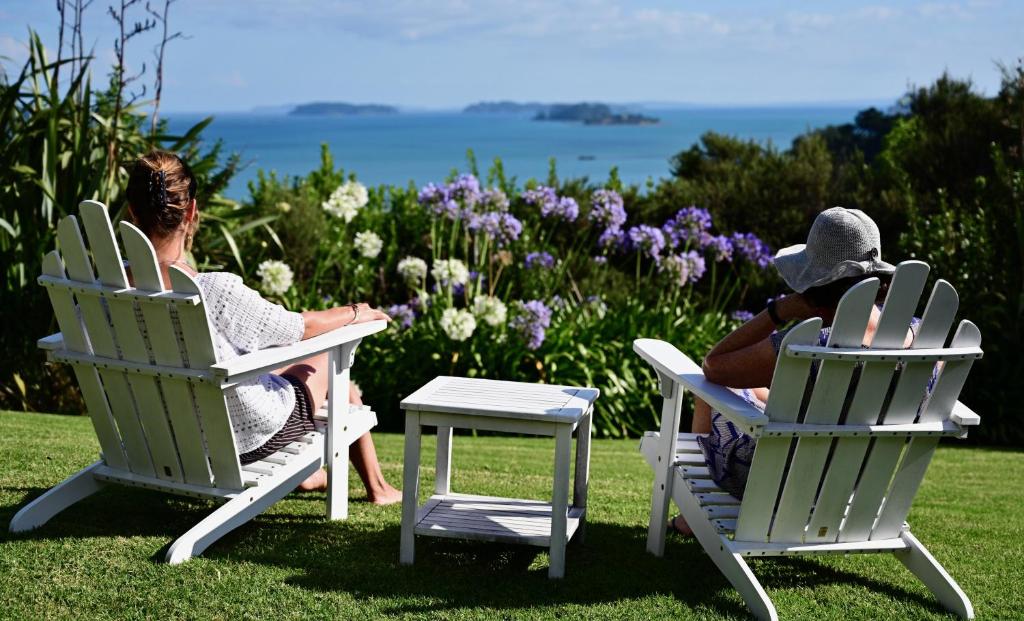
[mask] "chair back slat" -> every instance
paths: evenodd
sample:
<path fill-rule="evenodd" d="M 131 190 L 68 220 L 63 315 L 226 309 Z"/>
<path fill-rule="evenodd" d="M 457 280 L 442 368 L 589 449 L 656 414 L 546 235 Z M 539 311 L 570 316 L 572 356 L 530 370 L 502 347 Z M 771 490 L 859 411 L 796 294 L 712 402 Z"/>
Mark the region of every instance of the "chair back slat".
<path fill-rule="evenodd" d="M 128 462 L 98 374 L 94 367 L 84 364 L 73 364 L 72 368 L 82 392 L 83 397 L 106 463 L 112 467 L 128 470 Z M 73 295 L 69 289 L 61 287 L 48 287 L 47 292 L 63 337 L 65 347 L 73 351 L 90 354 L 92 350 L 87 335 L 77 314 Z M 58 278 L 66 278 L 64 267 L 58 252 L 55 250 L 45 255 L 42 265 L 43 274 Z"/>
<path fill-rule="evenodd" d="M 770 537 L 771 542 L 802 542 L 803 538 L 824 472 L 832 443 L 832 438 L 799 437 L 791 460 Z M 826 360 L 821 362 L 803 423 L 809 424 L 835 424 L 839 420 L 856 364 L 852 361 Z M 862 344 L 879 286 L 879 279 L 871 278 L 863 281 L 847 291 L 839 303 L 827 345 L 831 347 L 854 347 Z"/>
<path fill-rule="evenodd" d="M 159 386 L 155 378 L 143 375 L 127 374 L 127 380 L 134 397 L 135 413 L 145 434 L 156 476 L 163 479 L 179 482 L 183 481 L 182 471 L 170 426 L 167 419 Z M 83 201 L 79 207 L 100 281 L 106 285 L 121 288 L 128 288 L 127 278 L 106 207 L 96 201 Z M 150 362 L 149 352 L 137 316 L 136 302 L 129 299 L 104 296 L 111 319 L 111 325 L 123 359 L 144 365 Z"/>
<path fill-rule="evenodd" d="M 156 472 L 152 462 L 144 431 L 136 413 L 135 400 L 124 372 L 100 368 L 98 371 L 108 398 L 108 402 L 119 431 L 131 471 L 145 476 L 155 476 Z M 109 312 L 104 300 L 100 297 L 82 294 L 78 298 L 78 304 L 94 355 L 115 359 L 121 358 L 109 317 Z M 93 285 L 96 280 L 76 218 L 70 214 L 58 223 L 58 238 L 68 273 L 73 280 Z"/>
<path fill-rule="evenodd" d="M 835 542 L 838 538 L 842 520 L 845 515 L 870 443 L 869 438 L 847 437 L 835 441 L 829 464 L 804 537 L 804 542 Z M 908 329 L 924 288 L 929 270 L 927 264 L 916 260 L 900 263 L 893 277 L 871 345 L 871 349 L 901 349 L 905 347 Z M 854 395 L 845 418 L 846 424 L 873 424 L 877 422 L 892 380 L 896 365 L 891 362 L 868 362 L 862 366 Z"/>
<path fill-rule="evenodd" d="M 939 441 L 939 437 L 911 437 L 880 514 L 871 534 L 871 539 L 885 539 L 897 536 L 901 529 Z M 948 417 L 965 382 L 974 360 L 947 362 L 942 368 L 928 403 L 921 417 L 922 422 L 933 420 L 944 420 Z M 957 347 L 979 346 L 981 342 L 980 332 L 972 322 L 964 320 L 960 325 L 952 340 L 952 346 Z"/>
<path fill-rule="evenodd" d="M 912 444 L 903 438 L 875 438 L 869 445 L 868 454 L 838 538 L 840 542 L 868 540 L 901 459 L 916 458 L 906 449 Z M 901 424 L 913 422 L 927 389 L 935 364 L 928 362 L 907 362 L 901 369 L 888 406 L 880 418 L 883 424 Z M 954 289 L 945 280 L 938 280 L 934 287 L 910 349 L 943 348 L 958 306 L 958 298 Z M 930 452 L 925 454 L 930 460 Z"/>
<path fill-rule="evenodd" d="M 780 486 L 793 441 L 789 438 L 763 437 L 758 441 L 745 490 L 743 501 L 736 525 L 736 535 L 737 540 L 767 542 Z M 774 422 L 796 422 L 803 400 L 812 361 L 808 359 L 793 358 L 780 355 L 777 360 L 772 388 L 766 408 L 766 413 Z M 789 345 L 817 344 L 822 321 L 818 317 L 803 322 L 791 329 L 782 341 L 781 352 Z"/>
<path fill-rule="evenodd" d="M 238 488 L 242 487 L 241 469 L 233 432 L 230 424 L 225 396 L 219 388 L 205 383 L 193 386 L 203 432 L 206 439 L 211 468 L 217 487 Z M 208 367 L 217 361 L 211 328 L 205 312 L 205 305 L 193 306 L 182 305 L 178 310 L 183 340 L 182 345 L 186 350 L 191 367 Z M 172 288 L 176 292 L 202 295 L 199 287 L 189 274 L 174 265 L 169 270 Z"/>
<path fill-rule="evenodd" d="M 189 383 L 181 378 L 166 377 L 158 380 L 163 399 L 162 408 L 171 422 L 176 448 L 185 481 L 191 484 L 211 485 L 212 479 L 193 394 Z M 172 325 L 178 319 L 172 316 L 173 310 L 169 304 L 140 304 L 141 320 L 148 335 L 149 352 L 157 364 L 180 367 L 183 363 L 178 340 Z M 138 290 L 160 292 L 165 290 L 151 242 L 139 229 L 127 222 L 120 222 L 122 240 L 131 266 L 133 282 Z"/>

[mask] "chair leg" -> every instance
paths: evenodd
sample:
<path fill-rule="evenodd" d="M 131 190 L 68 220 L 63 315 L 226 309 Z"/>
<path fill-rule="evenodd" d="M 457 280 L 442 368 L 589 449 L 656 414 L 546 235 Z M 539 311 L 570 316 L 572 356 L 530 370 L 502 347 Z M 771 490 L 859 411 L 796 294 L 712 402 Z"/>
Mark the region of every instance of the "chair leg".
<path fill-rule="evenodd" d="M 172 544 L 167 552 L 166 561 L 170 564 L 179 564 L 201 553 L 209 546 L 227 533 L 249 521 L 291 492 L 304 480 L 320 468 L 321 461 L 318 457 L 279 482 L 272 482 L 246 489 L 210 514 Z"/>
<path fill-rule="evenodd" d="M 701 508 L 698 502 L 682 480 L 675 480 L 673 498 L 679 506 L 685 519 L 704 550 L 722 573 L 736 590 L 757 619 L 764 621 L 778 621 L 778 615 L 770 599 L 742 556 L 731 551 L 729 540 L 719 533 Z"/>
<path fill-rule="evenodd" d="M 954 580 L 926 549 L 908 530 L 904 530 L 900 536 L 908 544 L 908 548 L 894 552 L 897 558 L 928 587 L 942 605 L 947 609 L 964 619 L 971 619 L 975 617 L 972 605 L 966 595 Z"/>
<path fill-rule="evenodd" d="M 75 503 L 91 495 L 103 487 L 104 483 L 94 478 L 93 470 L 102 465 L 103 461 L 97 461 L 50 489 L 17 512 L 10 523 L 9 530 L 13 533 L 22 532 L 40 527 L 58 513 Z"/>

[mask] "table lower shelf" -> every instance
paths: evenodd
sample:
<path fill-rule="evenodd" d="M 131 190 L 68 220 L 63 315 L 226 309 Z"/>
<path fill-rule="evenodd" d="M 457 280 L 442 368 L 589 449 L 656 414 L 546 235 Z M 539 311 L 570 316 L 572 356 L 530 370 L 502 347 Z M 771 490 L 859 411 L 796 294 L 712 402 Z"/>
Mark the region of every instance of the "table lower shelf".
<path fill-rule="evenodd" d="M 417 512 L 414 532 L 418 535 L 509 543 L 515 543 L 548 547 L 551 541 L 552 508 L 550 503 L 534 500 L 514 499 L 451 493 L 443 495 L 434 495 Z M 566 543 L 572 538 L 585 516 L 585 508 L 569 507 L 566 532 Z"/>

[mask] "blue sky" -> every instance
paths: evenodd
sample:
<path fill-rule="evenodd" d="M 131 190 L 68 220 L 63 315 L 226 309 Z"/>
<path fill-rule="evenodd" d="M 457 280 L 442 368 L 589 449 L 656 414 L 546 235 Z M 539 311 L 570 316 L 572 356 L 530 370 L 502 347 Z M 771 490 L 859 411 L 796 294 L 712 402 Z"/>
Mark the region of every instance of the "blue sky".
<path fill-rule="evenodd" d="M 377 0 L 358 2 L 315 0 L 181 0 L 172 7 L 172 26 L 189 34 L 190 40 L 173 42 L 168 52 L 165 109 L 180 111 L 227 111 L 316 100 L 389 103 L 408 107 L 455 108 L 477 100 L 601 101 L 618 102 L 654 101 L 748 105 L 806 102 L 892 101 L 912 84 L 925 85 L 947 68 L 956 77 L 971 77 L 985 93 L 998 89 L 997 61 L 1009 63 L 1024 55 L 1024 2 L 1019 0 L 893 1 L 872 4 L 850 0 L 771 2 L 740 0 L 726 2 L 675 0 Z M 0 55 L 23 59 L 27 26 L 37 29 L 51 45 L 57 40 L 54 0 L 6 0 L 0 8 Z M 105 11 L 109 0 L 98 0 L 87 10 L 86 45 L 95 44 L 99 73 L 112 59 L 113 26 Z M 134 66 L 151 63 L 153 38 L 132 41 L 128 50 Z"/>

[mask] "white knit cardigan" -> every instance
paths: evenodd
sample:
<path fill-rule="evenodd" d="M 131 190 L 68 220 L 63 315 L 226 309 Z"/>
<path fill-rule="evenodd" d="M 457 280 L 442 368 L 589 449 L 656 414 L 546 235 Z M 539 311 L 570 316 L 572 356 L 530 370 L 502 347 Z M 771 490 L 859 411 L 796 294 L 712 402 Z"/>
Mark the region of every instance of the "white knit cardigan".
<path fill-rule="evenodd" d="M 207 316 L 214 329 L 214 339 L 218 360 L 223 362 L 244 354 L 271 346 L 292 344 L 302 339 L 305 327 L 302 315 L 266 300 L 257 292 L 244 284 L 239 275 L 223 272 L 199 273 L 195 278 L 203 294 Z M 288 381 L 275 374 L 265 374 L 256 378 L 242 382 L 225 394 L 239 455 L 260 447 L 283 427 L 295 404 L 294 389 Z"/>

